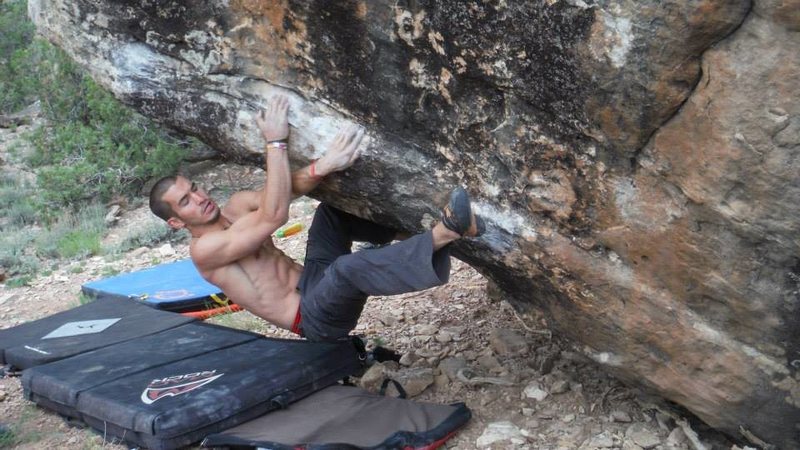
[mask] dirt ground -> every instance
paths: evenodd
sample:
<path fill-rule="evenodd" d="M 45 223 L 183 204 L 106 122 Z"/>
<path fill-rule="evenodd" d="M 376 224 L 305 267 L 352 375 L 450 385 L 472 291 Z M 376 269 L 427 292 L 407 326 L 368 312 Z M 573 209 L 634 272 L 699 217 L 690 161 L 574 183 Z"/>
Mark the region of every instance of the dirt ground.
<path fill-rule="evenodd" d="M 523 324 L 506 301 L 487 294 L 487 280 L 469 266 L 455 260 L 449 285 L 413 294 L 370 298 L 356 332 L 371 341 L 393 348 L 405 355 L 401 362 L 374 366 L 361 380 L 363 386 L 372 389 L 386 375 L 402 381 L 416 400 L 442 403 L 465 402 L 474 414 L 470 423 L 445 445 L 451 449 L 505 448 L 528 449 L 735 449 L 732 443 L 666 402 L 623 384 L 571 349 L 570 344 L 551 334 L 544 325 Z M 116 257 L 98 256 L 83 260 L 60 262 L 50 275 L 36 277 L 30 286 L 15 288 L 0 285 L 0 330 L 78 306 L 81 284 L 119 272 L 127 272 L 188 257 L 186 242 L 180 244 L 140 248 Z M 11 449 L 127 449 L 92 430 L 68 426 L 62 418 L 24 399 L 19 377 L 0 378 L 0 422 L 12 430 L 14 438 Z M 263 177 L 263 170 L 219 164 L 201 172 L 197 177 L 205 186 L 219 186 L 210 192 L 222 199 L 237 189 L 256 186 Z M 302 261 L 306 232 L 317 202 L 301 198 L 292 205 L 290 223 L 300 222 L 306 225 L 302 233 L 276 242 L 287 254 Z M 144 207 L 124 209 L 108 238 L 109 243 L 123 238 L 153 220 Z M 270 336 L 289 337 L 289 333 L 270 326 L 245 311 L 212 320 L 222 325 L 252 329 Z M 6 134 L 0 144 L 10 139 Z"/>

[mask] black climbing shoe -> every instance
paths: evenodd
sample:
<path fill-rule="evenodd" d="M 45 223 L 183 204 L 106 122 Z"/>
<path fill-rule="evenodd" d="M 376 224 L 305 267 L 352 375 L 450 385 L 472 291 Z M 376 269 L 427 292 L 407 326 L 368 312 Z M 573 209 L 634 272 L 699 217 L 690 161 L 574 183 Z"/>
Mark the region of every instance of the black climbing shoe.
<path fill-rule="evenodd" d="M 470 199 L 468 193 L 462 187 L 458 187 L 451 192 L 448 204 L 442 210 L 442 223 L 450 230 L 455 232 L 464 237 L 476 237 L 482 235 L 485 231 L 485 224 L 481 217 L 476 215 L 472 212 Z"/>

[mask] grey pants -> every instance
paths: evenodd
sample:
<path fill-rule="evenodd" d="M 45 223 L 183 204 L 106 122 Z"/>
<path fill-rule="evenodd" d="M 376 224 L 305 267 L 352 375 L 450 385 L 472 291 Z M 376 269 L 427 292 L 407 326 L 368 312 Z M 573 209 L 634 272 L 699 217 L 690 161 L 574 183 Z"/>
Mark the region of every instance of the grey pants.
<path fill-rule="evenodd" d="M 300 279 L 298 288 L 301 294 L 300 321 L 299 327 L 303 336 L 312 341 L 329 341 L 345 338 L 356 325 L 368 295 L 393 295 L 417 291 L 441 285 L 449 281 L 450 261 L 447 247 L 434 252 L 432 235 L 430 231 L 382 248 L 365 250 L 350 253 L 353 240 L 382 244 L 389 243 L 397 232 L 391 229 L 357 217 L 321 203 L 316 212 L 309 232 L 304 269 Z"/>

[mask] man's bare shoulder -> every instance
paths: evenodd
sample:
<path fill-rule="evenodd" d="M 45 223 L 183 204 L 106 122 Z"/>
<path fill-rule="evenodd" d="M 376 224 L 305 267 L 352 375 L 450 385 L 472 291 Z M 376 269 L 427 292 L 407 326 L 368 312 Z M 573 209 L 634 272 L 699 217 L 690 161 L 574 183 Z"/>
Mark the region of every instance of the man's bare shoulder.
<path fill-rule="evenodd" d="M 223 215 L 230 220 L 234 221 L 246 214 L 255 210 L 258 209 L 261 192 L 251 191 L 239 191 L 232 195 L 222 210 Z"/>

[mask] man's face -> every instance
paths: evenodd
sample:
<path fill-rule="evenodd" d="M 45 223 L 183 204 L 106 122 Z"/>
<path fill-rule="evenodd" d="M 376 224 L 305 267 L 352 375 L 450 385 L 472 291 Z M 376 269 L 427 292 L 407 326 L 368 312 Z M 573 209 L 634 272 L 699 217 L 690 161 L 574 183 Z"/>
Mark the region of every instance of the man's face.
<path fill-rule="evenodd" d="M 164 194 L 162 198 L 165 201 L 171 206 L 177 217 L 169 220 L 168 223 L 175 228 L 182 228 L 186 226 L 204 225 L 215 222 L 218 219 L 220 212 L 218 205 L 196 184 L 185 178 L 178 176 L 176 181 Z"/>

